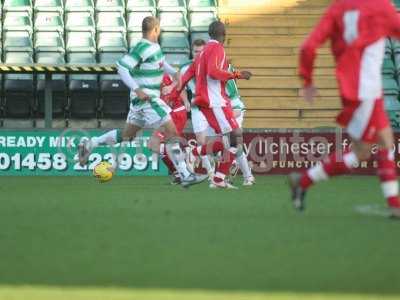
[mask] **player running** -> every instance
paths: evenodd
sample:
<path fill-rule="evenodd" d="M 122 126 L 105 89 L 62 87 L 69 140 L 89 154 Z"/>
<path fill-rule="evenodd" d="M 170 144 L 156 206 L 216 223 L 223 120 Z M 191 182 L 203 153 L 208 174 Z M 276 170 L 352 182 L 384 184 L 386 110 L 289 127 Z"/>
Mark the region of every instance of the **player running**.
<path fill-rule="evenodd" d="M 380 178 L 382 190 L 393 217 L 400 217 L 400 208 L 399 189 L 394 154 L 391 150 L 394 142 L 392 130 L 385 111 L 382 89 L 381 69 L 384 53 L 385 37 L 390 36 L 400 39 L 400 20 L 392 3 L 388 0 L 337 0 L 329 7 L 319 23 L 305 42 L 301 48 L 299 73 L 304 82 L 304 98 L 311 103 L 317 93 L 312 80 L 313 67 L 317 48 L 329 38 L 336 63 L 336 75 L 338 80 L 343 107 L 342 111 L 337 118 L 338 124 L 346 128 L 353 141 L 352 150 L 340 156 L 340 151 L 331 155 L 320 165 L 314 167 L 301 174 L 290 174 L 290 180 L 294 207 L 300 210 L 304 209 L 304 201 L 306 192 L 311 185 L 331 177 L 349 173 L 361 161 L 370 159 L 372 144 L 378 143 L 379 147 L 376 157 L 378 164 L 377 174 Z"/>
<path fill-rule="evenodd" d="M 86 165 L 90 151 L 99 145 L 106 144 L 111 145 L 133 139 L 142 128 L 162 128 L 165 136 L 167 152 L 180 174 L 183 186 L 188 186 L 203 181 L 207 176 L 196 175 L 189 172 L 184 159 L 185 157 L 180 147 L 175 126 L 171 119 L 170 114 L 171 109 L 160 98 L 160 89 L 161 83 L 164 73 L 168 73 L 179 81 L 180 77 L 178 72 L 165 61 L 165 57 L 158 43 L 158 39 L 160 34 L 160 24 L 158 19 L 154 17 L 145 17 L 142 23 L 142 28 L 143 38 L 129 53 L 125 55 L 117 62 L 118 72 L 122 80 L 131 89 L 131 103 L 126 125 L 122 133 L 117 129 L 109 131 L 101 136 L 85 140 L 80 144 L 78 149 L 79 161 L 81 165 Z"/>
<path fill-rule="evenodd" d="M 224 179 L 227 175 L 238 150 L 237 148 L 242 144 L 241 138 L 242 134 L 234 115 L 230 100 L 226 92 L 226 83 L 232 79 L 250 79 L 251 73 L 247 71 L 242 71 L 228 72 L 228 63 L 223 45 L 225 40 L 226 33 L 224 24 L 218 20 L 209 25 L 209 33 L 211 40 L 205 45 L 204 49 L 195 59 L 182 78 L 182 88 L 191 80 L 195 77 L 195 96 L 193 104 L 199 107 L 199 109 L 207 122 L 205 128 L 211 127 L 216 134 L 229 137 L 228 145 L 224 145 L 223 139 L 219 139 L 193 149 L 193 154 L 197 156 L 204 156 L 208 154 L 216 154 L 223 151 L 224 160 L 220 163 L 212 180 L 212 186 L 220 188 L 234 188 Z"/>

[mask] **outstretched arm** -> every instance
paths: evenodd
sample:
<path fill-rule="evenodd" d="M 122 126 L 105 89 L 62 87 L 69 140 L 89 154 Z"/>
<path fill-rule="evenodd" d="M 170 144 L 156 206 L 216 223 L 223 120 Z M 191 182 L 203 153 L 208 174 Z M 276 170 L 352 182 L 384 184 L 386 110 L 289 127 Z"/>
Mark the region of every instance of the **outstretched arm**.
<path fill-rule="evenodd" d="M 334 27 L 334 19 L 332 13 L 331 8 L 329 8 L 318 24 L 303 44 L 300 50 L 300 60 L 299 75 L 303 80 L 304 87 L 311 86 L 312 84 L 312 78 L 314 63 L 316 56 L 316 51 L 331 35 L 333 31 Z"/>

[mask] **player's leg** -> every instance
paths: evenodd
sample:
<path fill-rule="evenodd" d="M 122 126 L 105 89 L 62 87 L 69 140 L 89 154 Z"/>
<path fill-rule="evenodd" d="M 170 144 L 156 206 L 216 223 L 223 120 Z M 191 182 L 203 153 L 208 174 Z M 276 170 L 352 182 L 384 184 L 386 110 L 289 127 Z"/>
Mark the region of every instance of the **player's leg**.
<path fill-rule="evenodd" d="M 233 161 L 234 161 L 237 149 L 235 145 L 225 145 L 223 139 L 216 139 L 215 141 L 207 143 L 208 144 L 193 149 L 193 154 L 199 156 L 210 154 L 216 154 L 220 152 L 222 153 L 222 161 L 219 163 L 212 181 L 213 186 L 221 188 L 233 188 L 225 180 Z M 215 133 L 224 135 L 228 134 L 239 127 L 235 119 L 234 120 L 233 110 L 229 107 L 223 107 L 219 108 L 201 108 L 201 110 L 207 120 L 210 127 L 214 129 Z"/>
<path fill-rule="evenodd" d="M 377 101 L 364 101 L 356 105 L 350 104 L 350 106 L 344 108 L 343 112 L 339 115 L 338 120 L 346 120 L 345 122 L 339 121 L 341 124 L 346 125 L 348 133 L 352 138 L 353 147 L 350 151 L 343 153 L 339 150 L 332 154 L 322 161 L 322 163 L 311 168 L 301 174 L 294 173 L 289 176 L 289 182 L 291 186 L 293 203 L 296 209 L 300 210 L 304 209 L 304 204 L 305 192 L 314 184 L 332 177 L 350 173 L 354 168 L 358 166 L 360 161 L 369 160 L 373 143 L 377 141 L 377 118 L 380 114 L 381 103 Z"/>
<path fill-rule="evenodd" d="M 176 127 L 172 120 L 170 115 L 171 109 L 160 99 L 154 99 L 148 103 L 144 111 L 145 121 L 148 126 L 164 132 L 166 152 L 180 175 L 181 179 L 181 185 L 185 187 L 202 182 L 206 177 L 202 176 L 198 176 L 189 172 L 185 160 L 185 156 L 181 148 L 180 144 L 182 140 L 177 133 Z"/>
<path fill-rule="evenodd" d="M 397 176 L 397 169 L 396 164 L 394 158 L 394 153 L 392 149 L 394 142 L 393 132 L 386 117 L 386 113 L 382 112 L 382 118 L 381 118 L 384 122 L 385 127 L 377 132 L 379 147 L 376 157 L 378 164 L 377 174 L 381 182 L 381 187 L 383 194 L 387 201 L 388 206 L 392 211 L 393 217 L 400 217 L 400 209 L 399 186 Z"/>
<path fill-rule="evenodd" d="M 173 175 L 173 179 L 171 183 L 174 184 L 180 184 L 180 178 L 173 163 L 167 154 L 165 148 L 164 138 L 164 134 L 160 131 L 154 131 L 152 135 L 148 144 L 148 147 L 151 149 L 152 153 L 152 161 L 158 161 L 158 160 L 160 156 L 162 161 L 163 161 L 167 168 L 170 175 Z"/>
<path fill-rule="evenodd" d="M 246 186 L 250 186 L 254 184 L 255 183 L 255 179 L 253 175 L 248 161 L 247 156 L 244 150 L 244 146 L 243 131 L 242 127 L 244 115 L 244 112 L 241 110 L 234 110 L 235 117 L 237 122 L 239 125 L 240 132 L 237 133 L 241 135 L 238 141 L 238 150 L 236 156 L 236 160 L 240 170 L 241 170 L 244 180 L 243 185 Z"/>
<path fill-rule="evenodd" d="M 129 141 L 136 136 L 137 132 L 141 130 L 141 128 L 138 124 L 134 123 L 126 123 L 125 128 L 122 130 L 118 129 L 114 129 L 107 132 L 97 137 L 82 139 L 78 147 L 78 156 L 80 165 L 86 165 L 89 156 L 92 150 L 97 147 L 101 145 L 107 145 L 111 146 L 120 143 L 124 141 Z"/>
<path fill-rule="evenodd" d="M 207 144 L 207 130 L 209 126 L 207 121 L 203 114 L 198 107 L 192 107 L 191 114 L 191 118 L 193 131 L 196 137 L 196 141 L 198 146 L 202 146 Z M 207 155 L 202 155 L 199 157 L 201 161 L 202 167 L 205 168 L 211 180 L 214 175 L 214 169 L 211 164 L 210 157 L 207 153 Z"/>

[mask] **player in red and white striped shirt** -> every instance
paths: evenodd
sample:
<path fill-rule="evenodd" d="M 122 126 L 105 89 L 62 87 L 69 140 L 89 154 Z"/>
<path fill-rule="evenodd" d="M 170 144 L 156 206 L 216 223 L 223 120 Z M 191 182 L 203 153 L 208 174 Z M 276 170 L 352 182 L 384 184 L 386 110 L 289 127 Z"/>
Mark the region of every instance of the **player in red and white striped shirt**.
<path fill-rule="evenodd" d="M 200 156 L 212 153 L 224 152 L 224 160 L 217 168 L 213 181 L 213 186 L 224 188 L 231 187 L 225 180 L 226 176 L 238 150 L 237 146 L 242 144 L 241 137 L 241 131 L 235 118 L 230 102 L 231 102 L 226 93 L 226 82 L 232 79 L 250 79 L 252 73 L 245 71 L 228 72 L 228 63 L 223 44 L 226 36 L 225 27 L 222 22 L 216 21 L 209 25 L 209 34 L 211 39 L 206 45 L 204 49 L 182 77 L 182 89 L 194 76 L 196 83 L 196 96 L 193 103 L 198 106 L 210 125 L 218 135 L 229 135 L 229 145 L 224 145 L 223 139 L 214 142 L 194 149 L 193 154 Z"/>
<path fill-rule="evenodd" d="M 321 164 L 308 170 L 300 176 L 293 174 L 290 178 L 292 187 L 294 206 L 299 209 L 303 209 L 305 192 L 312 184 L 331 177 L 348 173 L 357 166 L 360 161 L 370 159 L 372 145 L 377 142 L 380 146 L 376 156 L 378 163 L 378 175 L 381 181 L 382 190 L 393 215 L 400 217 L 400 208 L 399 189 L 394 154 L 391 150 L 394 142 L 392 130 L 384 108 L 381 69 L 384 56 L 385 37 L 390 36 L 400 39 L 400 20 L 392 3 L 388 0 L 337 0 L 332 3 L 319 23 L 302 46 L 300 57 L 300 75 L 304 82 L 304 93 L 306 100 L 312 101 L 316 93 L 312 80 L 313 65 L 316 55 L 316 49 L 328 39 L 331 41 L 331 46 L 336 62 L 336 75 L 338 80 L 343 107 L 342 111 L 337 118 L 339 125 L 345 127 L 353 142 L 352 150 L 344 154 L 341 159 L 337 152 L 333 154 Z"/>

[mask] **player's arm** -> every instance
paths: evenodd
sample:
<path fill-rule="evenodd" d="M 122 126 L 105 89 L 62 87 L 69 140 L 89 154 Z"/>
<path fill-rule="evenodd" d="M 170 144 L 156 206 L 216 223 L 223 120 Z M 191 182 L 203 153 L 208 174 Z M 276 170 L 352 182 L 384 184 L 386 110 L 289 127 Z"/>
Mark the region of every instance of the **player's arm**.
<path fill-rule="evenodd" d="M 193 62 L 183 74 L 180 79 L 180 84 L 177 85 L 177 90 L 180 94 L 182 91 L 186 86 L 189 82 L 191 80 L 195 77 L 195 63 Z"/>
<path fill-rule="evenodd" d="M 127 54 L 124 55 L 121 59 L 117 61 L 117 66 L 118 74 L 120 75 L 121 79 L 127 87 L 131 90 L 135 91 L 135 92 L 140 99 L 145 100 L 149 99 L 149 96 L 143 92 L 140 88 L 140 87 L 133 77 L 131 76 L 130 71 L 134 69 L 139 63 L 141 59 L 141 57 L 133 51 L 131 53 Z"/>
<path fill-rule="evenodd" d="M 225 53 L 224 48 L 221 46 L 215 48 L 215 50 L 211 53 L 207 63 L 207 69 L 208 75 L 212 78 L 216 80 L 225 81 L 225 82 L 232 79 L 249 79 L 253 75 L 247 71 L 238 72 L 240 71 L 230 72 L 225 70 L 221 67 L 224 63 L 225 57 Z"/>
<path fill-rule="evenodd" d="M 178 86 L 180 86 L 180 72 L 178 71 L 166 61 L 165 60 L 163 65 L 164 67 L 164 72 L 169 75 L 173 76 L 174 80 L 176 81 Z"/>
<path fill-rule="evenodd" d="M 314 29 L 309 36 L 305 41 L 301 47 L 300 52 L 300 60 L 299 75 L 303 80 L 303 84 L 305 88 L 313 85 L 312 77 L 315 59 L 316 59 L 316 51 L 331 35 L 334 29 L 334 19 L 332 14 L 332 10 L 333 9 L 329 8 L 318 24 Z"/>

